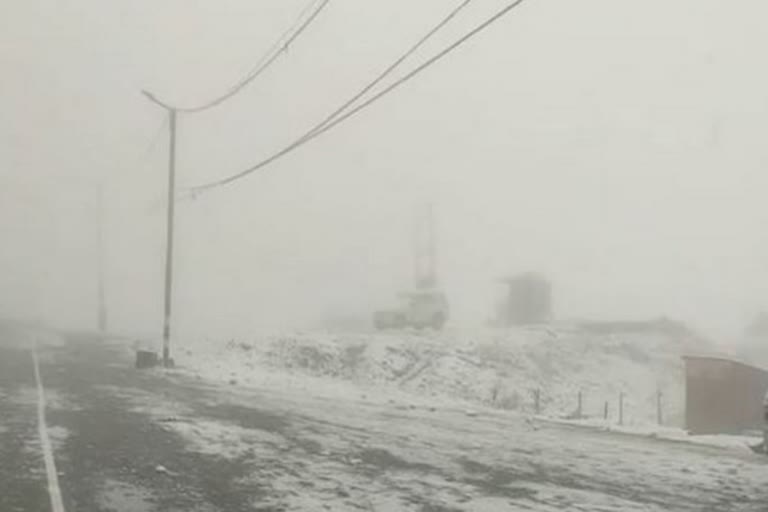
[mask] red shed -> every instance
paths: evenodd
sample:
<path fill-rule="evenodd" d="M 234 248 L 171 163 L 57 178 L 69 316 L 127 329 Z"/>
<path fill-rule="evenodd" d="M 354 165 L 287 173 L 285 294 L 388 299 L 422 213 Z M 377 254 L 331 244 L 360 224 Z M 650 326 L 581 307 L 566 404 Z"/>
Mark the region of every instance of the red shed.
<path fill-rule="evenodd" d="M 686 408 L 685 417 L 686 429 L 694 434 L 741 433 L 751 430 L 761 430 L 763 425 L 763 399 L 768 387 L 768 371 L 728 358 L 712 356 L 685 356 L 686 376 Z"/>

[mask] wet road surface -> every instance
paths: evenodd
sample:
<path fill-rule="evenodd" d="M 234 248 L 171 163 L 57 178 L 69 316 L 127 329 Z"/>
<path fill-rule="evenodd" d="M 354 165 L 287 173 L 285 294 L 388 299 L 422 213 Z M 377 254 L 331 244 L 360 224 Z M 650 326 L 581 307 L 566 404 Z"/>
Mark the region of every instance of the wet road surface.
<path fill-rule="evenodd" d="M 372 402 L 358 396 L 343 400 L 309 396 L 289 390 L 251 390 L 232 385 L 214 385 L 193 378 L 182 371 L 134 370 L 131 352 L 125 344 L 108 343 L 94 335 L 45 336 L 16 329 L 0 330 L 0 512 L 52 510 L 38 427 L 37 396 L 32 351 L 36 350 L 46 398 L 46 431 L 50 437 L 64 507 L 68 511 L 190 512 L 273 510 L 479 510 L 590 510 L 768 511 L 768 465 L 763 457 L 745 453 L 541 424 L 513 414 L 489 411 L 468 415 L 465 410 Z"/>

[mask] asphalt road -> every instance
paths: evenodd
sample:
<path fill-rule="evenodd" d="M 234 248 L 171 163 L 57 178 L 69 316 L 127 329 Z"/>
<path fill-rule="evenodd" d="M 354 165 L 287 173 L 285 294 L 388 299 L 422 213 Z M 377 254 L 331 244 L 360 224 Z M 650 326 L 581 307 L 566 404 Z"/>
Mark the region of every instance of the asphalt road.
<path fill-rule="evenodd" d="M 0 512 L 51 510 L 51 474 L 47 476 L 39 427 L 38 396 L 32 352 L 37 354 L 46 400 L 44 432 L 49 436 L 65 511 L 194 512 L 270 510 L 536 510 L 629 510 L 768 511 L 768 463 L 758 455 L 534 423 L 521 417 L 482 411 L 478 416 L 464 411 L 368 402 L 363 396 L 344 401 L 310 397 L 284 390 L 246 390 L 233 385 L 211 385 L 179 372 L 134 370 L 128 348 L 83 334 L 60 338 L 5 328 L 0 331 Z"/>

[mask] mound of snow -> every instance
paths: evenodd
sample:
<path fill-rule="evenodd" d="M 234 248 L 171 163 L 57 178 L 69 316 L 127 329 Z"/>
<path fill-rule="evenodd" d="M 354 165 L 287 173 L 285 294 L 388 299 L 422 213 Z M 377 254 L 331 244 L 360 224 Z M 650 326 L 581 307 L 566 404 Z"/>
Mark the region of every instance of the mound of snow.
<path fill-rule="evenodd" d="M 224 343 L 207 342 L 178 357 L 181 364 L 205 374 L 240 383 L 253 382 L 252 376 L 266 373 L 351 383 L 367 388 L 394 389 L 418 395 L 462 400 L 502 408 L 535 413 L 535 393 L 539 394 L 539 414 L 561 417 L 572 416 L 577 411 L 578 395 L 582 398 L 582 416 L 603 418 L 607 402 L 609 419 L 617 420 L 619 395 L 623 394 L 625 424 L 642 424 L 656 421 L 658 392 L 661 392 L 662 410 L 665 424 L 680 425 L 684 377 L 681 357 L 689 348 L 685 338 L 667 333 L 594 333 L 574 327 L 559 326 L 542 328 L 435 332 L 412 332 L 353 334 L 308 333 L 266 336 L 250 341 L 231 340 Z M 257 384 L 264 385 L 263 377 Z"/>

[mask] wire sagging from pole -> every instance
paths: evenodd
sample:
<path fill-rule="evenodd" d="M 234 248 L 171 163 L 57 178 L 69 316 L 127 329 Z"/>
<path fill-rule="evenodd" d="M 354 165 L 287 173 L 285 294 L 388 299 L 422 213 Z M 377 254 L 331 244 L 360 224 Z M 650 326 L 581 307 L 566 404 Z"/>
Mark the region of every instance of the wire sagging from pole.
<path fill-rule="evenodd" d="M 302 138 L 308 137 L 325 126 L 332 121 L 377 85 L 430 39 L 464 9 L 470 4 L 472 0 L 465 0 L 452 11 L 415 44 L 370 82 L 363 87 L 360 91 L 330 114 L 306 133 Z"/>
<path fill-rule="evenodd" d="M 167 109 L 187 113 L 197 113 L 215 107 L 231 98 L 240 92 L 271 66 L 298 38 L 312 23 L 327 6 L 331 2 L 328 0 L 315 0 L 311 0 L 299 15 L 295 22 L 284 32 L 262 56 L 254 67 L 240 80 L 221 95 L 204 103 L 194 106 L 175 106 L 165 101 L 154 100 Z"/>
<path fill-rule="evenodd" d="M 525 0 L 514 0 L 474 28 L 405 75 L 359 105 L 343 114 L 329 121 L 324 121 L 311 129 L 295 141 L 277 152 L 244 170 L 232 175 L 200 185 L 187 188 L 194 195 L 212 188 L 222 186 L 238 180 L 263 168 L 321 135 L 365 109 L 380 99 L 406 83 L 448 55 L 512 11 Z"/>

